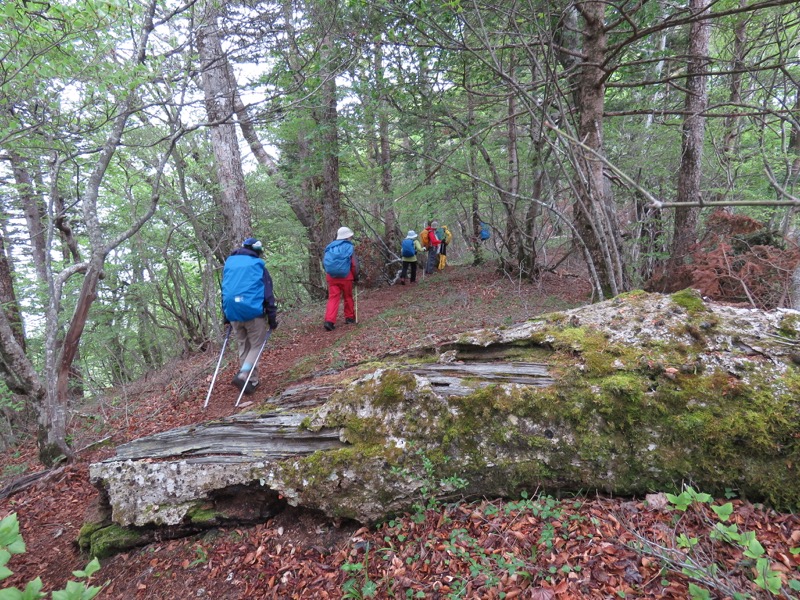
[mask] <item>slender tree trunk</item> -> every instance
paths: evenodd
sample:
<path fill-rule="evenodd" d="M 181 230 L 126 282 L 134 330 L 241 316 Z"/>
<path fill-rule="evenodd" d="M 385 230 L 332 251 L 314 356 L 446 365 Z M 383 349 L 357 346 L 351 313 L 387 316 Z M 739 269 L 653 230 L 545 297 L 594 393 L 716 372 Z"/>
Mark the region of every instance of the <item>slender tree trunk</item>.
<path fill-rule="evenodd" d="M 793 158 L 789 166 L 787 176 L 787 182 L 790 190 L 794 190 L 800 182 L 800 85 L 798 85 L 795 97 L 796 98 L 793 110 L 795 117 L 792 121 L 789 138 L 789 153 Z M 781 231 L 784 236 L 788 235 L 798 210 L 796 206 L 791 206 L 787 208 L 781 224 Z"/>
<path fill-rule="evenodd" d="M 506 211 L 506 244 L 509 258 L 514 261 L 514 272 L 522 268 L 524 248 L 521 238 L 521 234 L 516 215 L 517 200 L 519 191 L 520 179 L 520 171 L 517 126 L 517 105 L 516 86 L 511 85 L 508 91 L 507 108 L 507 143 L 508 183 L 501 198 Z M 516 71 L 516 61 L 512 58 L 509 70 L 510 74 Z"/>
<path fill-rule="evenodd" d="M 343 225 L 341 221 L 341 199 L 339 175 L 339 132 L 337 102 L 337 91 L 336 78 L 338 73 L 329 69 L 330 65 L 335 64 L 335 48 L 330 35 L 326 35 L 322 42 L 321 55 L 322 71 L 321 69 L 323 109 L 317 120 L 322 133 L 321 138 L 322 166 L 322 231 L 324 240 L 334 240 L 339 227 Z M 322 256 L 324 246 L 319 249 L 318 256 Z M 351 228 L 355 225 L 351 223 Z"/>
<path fill-rule="evenodd" d="M 41 199 L 37 193 L 34 181 L 20 156 L 13 152 L 9 152 L 9 158 L 22 205 L 31 242 L 34 266 L 38 280 L 42 286 L 47 283 L 46 260 L 46 245 L 45 228 L 43 224 L 43 217 L 44 209 Z"/>
<path fill-rule="evenodd" d="M 224 224 L 224 237 L 221 245 L 234 248 L 246 237 L 252 235 L 252 219 L 251 208 L 247 198 L 235 123 L 233 119 L 235 91 L 230 78 L 228 62 L 223 53 L 217 19 L 218 15 L 214 0 L 207 0 L 202 23 L 197 32 L 197 44 L 201 62 L 202 80 L 206 111 L 210 124 L 210 131 L 217 175 L 220 187 L 220 201 Z"/>
<path fill-rule="evenodd" d="M 392 200 L 393 192 L 393 186 L 389 126 L 389 103 L 384 81 L 385 77 L 383 62 L 383 45 L 379 41 L 375 46 L 374 72 L 378 93 L 377 109 L 378 117 L 378 144 L 377 161 L 381 175 L 381 215 L 384 225 L 384 242 L 387 248 L 394 249 L 398 247 L 404 234 L 400 230 Z"/>
<path fill-rule="evenodd" d="M 4 232 L 0 232 L 0 310 L 5 313 L 9 325 L 17 342 L 24 354 L 26 351 L 26 343 L 22 317 L 20 308 L 13 284 L 12 267 L 12 262 L 9 260 L 5 243 L 5 236 Z"/>
<path fill-rule="evenodd" d="M 467 97 L 467 132 L 469 136 L 469 167 L 471 176 L 469 180 L 471 203 L 471 244 L 473 251 L 473 265 L 477 266 L 483 263 L 484 259 L 483 252 L 483 244 L 480 238 L 481 224 L 477 170 L 477 143 L 472 135 L 475 125 L 475 100 L 465 73 L 464 81 Z"/>
<path fill-rule="evenodd" d="M 579 138 L 584 146 L 578 148 L 578 160 L 579 178 L 576 184 L 579 196 L 574 204 L 575 226 L 585 243 L 598 275 L 600 288 L 605 296 L 613 296 L 625 290 L 627 286 L 621 255 L 621 241 L 618 220 L 605 183 L 603 162 L 598 158 L 604 154 L 603 137 L 603 120 L 605 88 L 604 79 L 605 73 L 600 66 L 604 63 L 607 44 L 607 35 L 604 27 L 606 3 L 594 1 L 577 3 L 576 7 L 584 19 L 583 40 L 583 50 L 584 58 L 579 77 L 577 93 L 579 112 Z"/>
<path fill-rule="evenodd" d="M 701 191 L 702 161 L 705 125 L 705 118 L 703 114 L 707 104 L 706 77 L 704 73 L 706 69 L 710 32 L 710 22 L 705 19 L 697 19 L 690 25 L 685 106 L 685 115 L 682 130 L 682 153 L 678 178 L 677 203 L 698 202 L 702 200 Z M 696 230 L 699 208 L 685 206 L 676 208 L 672 248 L 668 272 L 672 272 L 683 264 L 687 254 L 696 241 Z M 690 0 L 690 9 L 693 14 L 698 16 L 707 10 L 707 0 Z"/>

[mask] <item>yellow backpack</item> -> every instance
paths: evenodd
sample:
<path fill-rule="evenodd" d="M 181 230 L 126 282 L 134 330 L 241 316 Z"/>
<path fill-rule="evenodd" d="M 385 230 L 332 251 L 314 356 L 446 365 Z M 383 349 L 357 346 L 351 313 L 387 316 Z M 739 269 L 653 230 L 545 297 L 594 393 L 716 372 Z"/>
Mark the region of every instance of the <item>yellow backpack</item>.
<path fill-rule="evenodd" d="M 420 242 L 423 247 L 427 249 L 429 246 L 429 233 L 427 229 L 423 229 L 421 233 L 420 234 Z"/>

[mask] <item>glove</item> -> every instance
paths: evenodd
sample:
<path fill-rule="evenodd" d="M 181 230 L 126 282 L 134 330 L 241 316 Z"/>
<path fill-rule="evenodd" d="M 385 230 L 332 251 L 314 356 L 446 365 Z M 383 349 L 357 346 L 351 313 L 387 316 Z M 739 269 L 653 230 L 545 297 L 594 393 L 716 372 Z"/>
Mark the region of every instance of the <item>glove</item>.
<path fill-rule="evenodd" d="M 227 317 L 223 315 L 223 323 L 225 326 L 230 325 L 230 322 Z"/>
<path fill-rule="evenodd" d="M 275 319 L 271 319 L 273 320 L 269 320 L 269 326 L 270 330 L 274 330 L 277 329 L 278 325 L 278 321 Z"/>

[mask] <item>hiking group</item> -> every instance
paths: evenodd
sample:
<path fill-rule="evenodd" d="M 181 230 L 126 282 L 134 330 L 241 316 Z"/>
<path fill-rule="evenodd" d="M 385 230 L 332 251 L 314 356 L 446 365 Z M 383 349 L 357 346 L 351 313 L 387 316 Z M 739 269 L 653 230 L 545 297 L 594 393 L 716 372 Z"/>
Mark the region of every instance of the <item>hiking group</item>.
<path fill-rule="evenodd" d="M 424 263 L 424 274 L 431 274 L 436 270 L 443 270 L 447 263 L 447 247 L 452 239 L 452 235 L 447 225 L 441 225 L 436 221 L 429 221 L 428 225 L 424 228 L 419 236 L 412 230 L 408 231 L 406 238 L 401 243 L 402 268 L 399 281 L 401 285 L 406 285 L 406 278 L 410 270 L 410 283 L 415 284 L 418 261 L 417 255 L 427 251 L 427 257 Z"/>
<path fill-rule="evenodd" d="M 225 260 L 221 288 L 223 317 L 227 329 L 222 354 L 232 333 L 236 341 L 240 366 L 231 383 L 243 394 L 252 394 L 259 385 L 257 365 L 271 332 L 278 327 L 277 310 L 271 277 L 264 261 L 262 241 L 249 237 Z M 344 306 L 345 324 L 357 323 L 357 291 L 354 299 L 354 286 L 359 282 L 360 264 L 355 252 L 354 233 L 348 226 L 338 228 L 336 239 L 325 247 L 323 264 L 329 290 L 323 326 L 328 332 L 335 329 L 340 303 Z M 447 247 L 453 238 L 447 226 L 439 226 L 438 221 L 430 221 L 419 236 L 410 230 L 401 245 L 402 269 L 399 282 L 404 285 L 410 268 L 410 283 L 416 283 L 417 255 L 427 251 L 425 273 L 429 274 L 445 268 L 447 261 Z M 221 354 L 208 394 L 210 396 L 222 358 Z"/>

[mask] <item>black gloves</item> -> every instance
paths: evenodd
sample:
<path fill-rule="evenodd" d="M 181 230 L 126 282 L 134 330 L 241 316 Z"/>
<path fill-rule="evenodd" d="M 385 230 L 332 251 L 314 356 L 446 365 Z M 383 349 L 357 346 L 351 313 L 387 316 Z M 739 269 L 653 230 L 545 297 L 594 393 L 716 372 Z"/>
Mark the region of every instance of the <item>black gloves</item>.
<path fill-rule="evenodd" d="M 278 325 L 278 321 L 275 319 L 270 319 L 269 322 L 269 326 L 270 330 L 274 330 L 277 329 Z"/>
<path fill-rule="evenodd" d="M 223 322 L 225 326 L 230 325 L 230 321 L 228 319 L 224 314 L 223 317 Z"/>

